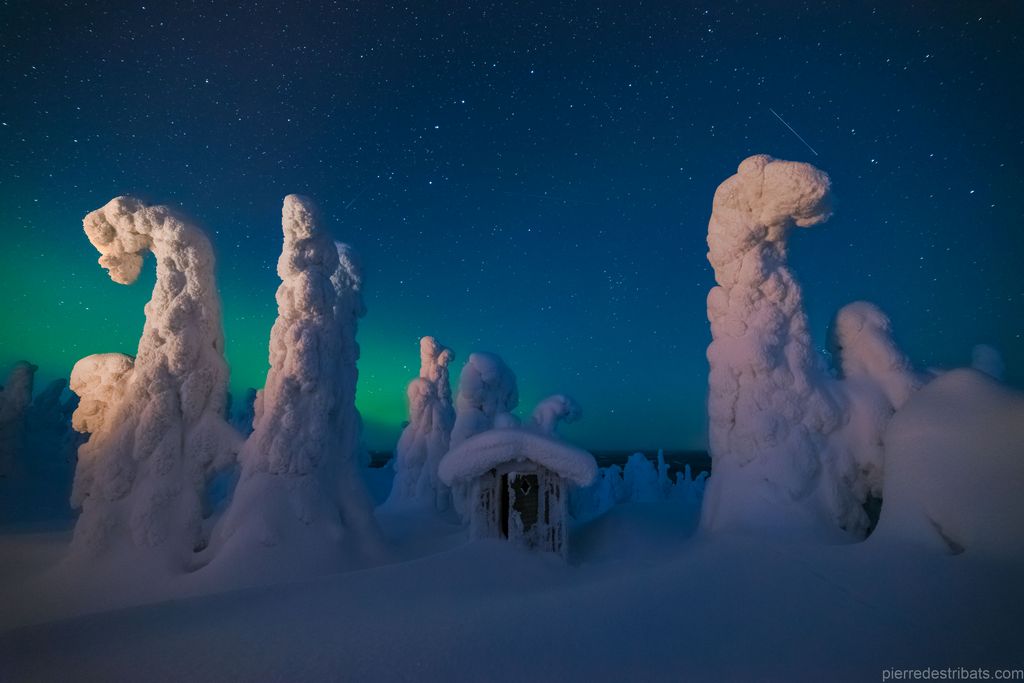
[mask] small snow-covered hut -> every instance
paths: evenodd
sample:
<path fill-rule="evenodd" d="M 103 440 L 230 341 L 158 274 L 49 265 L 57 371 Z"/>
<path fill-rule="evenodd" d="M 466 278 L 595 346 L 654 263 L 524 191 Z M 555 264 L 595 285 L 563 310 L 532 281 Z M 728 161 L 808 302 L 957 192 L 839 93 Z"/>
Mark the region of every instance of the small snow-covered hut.
<path fill-rule="evenodd" d="M 439 478 L 449 486 L 468 486 L 467 508 L 470 519 L 470 533 L 473 538 L 503 538 L 528 548 L 567 554 L 568 484 L 587 486 L 596 478 L 597 465 L 591 454 L 544 434 L 517 428 L 497 428 L 472 436 L 447 453 L 439 464 Z"/>

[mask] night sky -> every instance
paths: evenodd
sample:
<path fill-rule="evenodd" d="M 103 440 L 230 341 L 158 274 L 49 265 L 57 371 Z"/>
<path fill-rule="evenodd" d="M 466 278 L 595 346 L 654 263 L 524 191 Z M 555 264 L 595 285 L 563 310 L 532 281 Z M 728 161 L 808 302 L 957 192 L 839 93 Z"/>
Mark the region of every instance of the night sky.
<path fill-rule="evenodd" d="M 790 262 L 802 282 L 815 340 L 822 346 L 832 313 L 849 301 L 868 298 L 888 312 L 904 350 L 922 367 L 967 365 L 974 343 L 990 342 L 1003 351 L 1011 384 L 1024 383 L 1022 216 L 1024 212 L 1024 12 L 1019 2 L 825 3 L 467 3 L 324 3 L 218 2 L 62 3 L 27 0 L 0 3 L 0 259 L 4 293 L 0 316 L 0 368 L 24 357 L 40 365 L 39 382 L 68 374 L 76 359 L 95 352 L 135 352 L 153 280 L 153 266 L 130 288 L 111 283 L 80 227 L 83 215 L 122 193 L 179 207 L 208 230 L 216 246 L 233 394 L 263 383 L 275 301 L 281 198 L 295 191 L 316 199 L 335 238 L 354 245 L 365 263 L 368 316 L 362 321 L 359 400 L 371 447 L 389 449 L 405 416 L 405 383 L 418 372 L 418 337 L 431 333 L 456 351 L 453 381 L 469 351 L 490 350 L 502 355 L 519 377 L 523 411 L 553 391 L 570 393 L 584 406 L 584 420 L 565 433 L 590 449 L 704 447 L 708 329 L 704 300 L 713 280 L 704 242 L 714 189 L 752 152 L 812 162 L 832 175 L 837 215 L 826 225 L 793 234 Z"/>

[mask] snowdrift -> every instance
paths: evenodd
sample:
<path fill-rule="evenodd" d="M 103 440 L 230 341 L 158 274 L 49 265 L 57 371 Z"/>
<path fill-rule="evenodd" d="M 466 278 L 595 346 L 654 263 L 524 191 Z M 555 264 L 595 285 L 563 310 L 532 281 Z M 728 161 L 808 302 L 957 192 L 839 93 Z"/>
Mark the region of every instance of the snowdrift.
<path fill-rule="evenodd" d="M 883 503 L 879 525 L 868 543 L 898 542 L 924 545 L 953 554 L 984 555 L 1024 562 L 1024 394 L 999 384 L 978 370 L 960 369 L 943 374 L 914 395 L 894 417 L 885 434 L 886 466 Z"/>

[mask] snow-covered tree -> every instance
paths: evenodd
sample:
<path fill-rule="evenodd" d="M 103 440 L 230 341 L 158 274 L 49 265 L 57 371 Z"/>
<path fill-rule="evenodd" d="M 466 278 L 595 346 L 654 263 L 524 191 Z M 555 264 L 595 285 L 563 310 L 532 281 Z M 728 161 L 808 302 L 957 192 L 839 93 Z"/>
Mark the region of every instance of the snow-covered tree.
<path fill-rule="evenodd" d="M 707 529 L 766 528 L 827 533 L 838 528 L 857 536 L 865 533 L 870 523 L 862 505 L 869 495 L 881 496 L 884 467 L 882 436 L 893 414 L 924 381 L 892 340 L 890 320 L 873 304 L 857 301 L 841 309 L 833 322 L 830 341 L 837 376 L 830 376 L 811 342 L 800 288 L 787 265 L 787 238 L 792 227 L 810 227 L 829 218 L 829 177 L 811 165 L 758 155 L 742 161 L 737 173 L 717 188 L 708 234 L 709 257 L 718 284 L 707 296 L 713 341 L 709 348 L 709 442 L 715 468 L 705 495 L 702 523 Z"/>
<path fill-rule="evenodd" d="M 845 380 L 868 379 L 879 387 L 894 410 L 903 405 L 912 393 L 921 386 L 922 380 L 914 370 L 910 361 L 893 340 L 890 319 L 876 305 L 865 301 L 858 301 L 848 304 L 839 310 L 830 328 L 829 348 L 834 359 L 838 376 Z"/>
<path fill-rule="evenodd" d="M 668 493 L 667 467 L 665 471 L 666 479 L 662 480 L 661 473 L 642 452 L 636 452 L 629 457 L 623 469 L 623 476 L 626 492 L 626 499 L 635 502 L 652 502 L 664 499 Z"/>
<path fill-rule="evenodd" d="M 36 395 L 26 413 L 26 450 L 32 455 L 28 457 L 40 458 L 59 463 L 65 463 L 70 460 L 68 448 L 73 442 L 71 424 L 71 417 L 74 407 L 74 400 L 65 400 L 64 395 L 68 382 L 66 379 L 54 379 Z"/>
<path fill-rule="evenodd" d="M 885 460 L 883 434 L 893 415 L 924 382 L 894 341 L 889 318 L 873 303 L 858 301 L 844 306 L 836 315 L 830 328 L 829 347 L 839 382 L 829 383 L 842 408 L 842 421 L 838 428 L 828 436 L 824 458 L 833 486 L 827 491 L 838 520 L 842 520 L 848 530 L 858 534 L 865 532 L 869 521 L 861 506 L 869 496 L 882 497 Z"/>
<path fill-rule="evenodd" d="M 232 461 L 240 439 L 223 419 L 228 375 L 211 243 L 202 230 L 163 206 L 146 206 L 134 198 L 119 197 L 84 218 L 84 229 L 91 243 L 101 254 L 99 261 L 116 283 L 131 284 L 139 275 L 146 251 L 155 254 L 157 277 L 135 360 L 121 354 L 103 354 L 82 359 L 73 370 L 70 387 L 82 400 L 73 417 L 74 429 L 92 434 L 80 447 L 72 501 L 82 509 L 71 546 L 76 556 L 134 550 L 173 571 L 187 567 L 194 550 L 204 544 L 201 527 L 202 495 L 209 476 Z"/>
<path fill-rule="evenodd" d="M 759 154 L 742 161 L 736 174 L 721 184 L 716 192 L 708 232 L 709 258 L 718 284 L 708 294 L 708 312 L 713 340 L 707 351 L 710 368 L 708 402 L 710 451 L 715 464 L 704 501 L 702 524 L 709 529 L 782 527 L 788 529 L 826 530 L 833 525 L 832 512 L 820 493 L 824 436 L 840 425 L 840 408 L 822 385 L 827 373 L 812 347 L 800 288 L 787 264 L 787 237 L 793 226 L 808 227 L 823 222 L 829 217 L 829 177 L 809 164 L 776 160 Z"/>
<path fill-rule="evenodd" d="M 498 355 L 484 352 L 475 352 L 469 356 L 460 374 L 459 385 L 455 408 L 455 421 L 451 432 L 450 449 L 454 449 L 471 436 L 496 428 L 517 428 L 521 423 L 511 412 L 518 404 L 518 391 L 515 375 Z M 453 506 L 460 515 L 466 515 L 465 498 L 468 492 L 460 483 L 450 491 Z"/>
<path fill-rule="evenodd" d="M 491 429 L 498 423 L 506 423 L 511 412 L 518 404 L 518 393 L 515 375 L 498 355 L 478 351 L 470 355 L 460 375 L 458 394 L 456 400 L 456 416 L 451 435 L 451 447 L 453 448 L 472 435 Z"/>
<path fill-rule="evenodd" d="M 402 432 L 395 451 L 395 479 L 388 502 L 418 500 L 428 502 L 440 510 L 448 508 L 449 488 L 438 478 L 437 471 L 440 460 L 448 450 L 455 415 L 453 407 L 448 367 L 454 354 L 432 337 L 426 336 L 420 340 L 420 375 L 408 384 L 409 423 Z"/>
<path fill-rule="evenodd" d="M 256 389 L 251 387 L 246 390 L 246 394 L 240 407 L 236 413 L 232 417 L 231 421 L 236 430 L 243 435 L 247 436 L 252 433 L 255 413 L 255 404 L 258 393 Z"/>
<path fill-rule="evenodd" d="M 0 390 L 0 476 L 8 476 L 12 474 L 14 466 L 23 445 L 26 411 L 32 399 L 34 375 L 38 367 L 26 361 L 20 361 L 11 369 L 6 382 Z"/>
<path fill-rule="evenodd" d="M 582 418 L 582 411 L 575 400 L 565 394 L 557 394 L 546 398 L 539 402 L 532 412 L 531 419 L 532 427 L 544 434 L 555 435 L 560 422 L 572 423 Z"/>
<path fill-rule="evenodd" d="M 356 320 L 363 314 L 360 273 L 346 246 L 340 249 L 322 229 L 311 201 L 291 194 L 284 201 L 282 216 L 284 242 L 277 269 L 281 282 L 277 292 L 278 314 L 270 335 L 270 366 L 265 386 L 256 399 L 254 429 L 240 452 L 241 474 L 230 505 L 214 533 L 214 562 L 252 564 L 328 571 L 346 560 L 346 542 L 353 551 L 375 542 L 377 533 L 370 500 L 358 472 L 359 417 L 354 405 L 357 374 Z"/>
<path fill-rule="evenodd" d="M 62 378 L 53 380 L 44 387 L 33 399 L 26 413 L 26 424 L 29 432 L 53 431 L 59 426 L 62 433 L 64 425 L 70 426 L 66 421 L 69 416 L 65 412 L 65 404 L 62 400 L 63 394 L 68 382 Z"/>
<path fill-rule="evenodd" d="M 347 388 L 341 393 L 342 453 L 355 452 L 354 462 L 357 468 L 369 467 L 370 455 L 362 441 L 363 422 L 355 404 L 358 379 L 358 362 L 361 351 L 357 340 L 358 320 L 366 315 L 367 311 L 362 293 L 363 281 L 362 267 L 354 250 L 347 244 L 335 242 L 338 258 L 338 267 L 331 279 L 336 291 L 335 312 L 337 321 L 340 326 L 341 354 L 339 361 L 342 386 Z M 356 499 L 365 494 L 362 486 L 358 484 L 360 478 L 344 479 L 343 487 L 356 486 L 356 490 L 344 494 Z M 376 524 L 371 517 L 372 527 L 367 534 L 376 537 Z"/>

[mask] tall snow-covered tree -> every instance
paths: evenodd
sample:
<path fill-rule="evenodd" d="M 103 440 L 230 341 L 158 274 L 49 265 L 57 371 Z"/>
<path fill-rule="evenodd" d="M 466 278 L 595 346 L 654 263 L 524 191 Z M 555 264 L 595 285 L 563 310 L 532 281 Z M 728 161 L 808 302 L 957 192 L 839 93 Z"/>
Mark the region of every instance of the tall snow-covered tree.
<path fill-rule="evenodd" d="M 709 445 L 715 468 L 704 498 L 702 525 L 708 529 L 766 529 L 829 534 L 840 528 L 857 537 L 867 531 L 869 520 L 862 506 L 868 495 L 881 495 L 883 463 L 882 435 L 893 414 L 923 382 L 894 343 L 888 318 L 873 304 L 857 301 L 841 309 L 833 322 L 830 341 L 837 377 L 832 377 L 812 345 L 800 287 L 787 264 L 787 239 L 792 227 L 811 227 L 829 218 L 830 181 L 824 173 L 809 164 L 776 160 L 762 154 L 743 160 L 736 174 L 718 186 L 708 230 L 709 259 L 718 285 L 708 294 L 708 312 L 713 340 L 707 351 L 709 363 Z"/>
<path fill-rule="evenodd" d="M 420 375 L 408 384 L 409 423 L 402 432 L 395 450 L 395 477 L 388 503 L 403 501 L 418 501 L 431 504 L 440 511 L 448 507 L 449 489 L 438 477 L 438 464 L 448 449 L 455 416 L 452 399 L 448 367 L 454 356 L 452 352 L 429 335 L 420 340 Z"/>
<path fill-rule="evenodd" d="M 38 367 L 26 361 L 19 361 L 11 370 L 4 385 L 0 390 L 0 476 L 10 476 L 13 472 L 14 467 L 23 445 L 26 411 L 32 399 L 34 375 Z"/>
<path fill-rule="evenodd" d="M 213 562 L 266 563 L 268 567 L 290 567 L 305 570 L 329 570 L 345 562 L 351 553 L 377 542 L 377 531 L 369 498 L 358 472 L 360 420 L 354 406 L 357 374 L 356 320 L 364 313 L 359 270 L 347 247 L 339 248 L 322 229 L 311 201 L 291 194 L 284 201 L 282 219 L 284 242 L 277 269 L 281 282 L 277 292 L 278 314 L 270 335 L 270 366 L 265 386 L 256 399 L 254 429 L 240 452 L 241 473 L 233 499 L 214 533 Z"/>
<path fill-rule="evenodd" d="M 138 278 L 147 251 L 155 255 L 157 275 L 136 357 L 108 353 L 84 358 L 74 367 L 70 387 L 82 400 L 73 417 L 74 429 L 92 434 L 80 448 L 72 501 L 81 508 L 72 543 L 73 554 L 91 556 L 135 551 L 173 571 L 188 568 L 193 551 L 204 544 L 201 522 L 203 489 L 214 471 L 232 462 L 240 438 L 223 419 L 229 369 L 225 361 L 220 302 L 215 283 L 213 250 L 205 232 L 164 206 L 146 206 L 134 198 L 119 197 L 84 218 L 84 229 L 91 243 L 101 254 L 99 261 L 116 283 L 131 284 Z"/>
<path fill-rule="evenodd" d="M 787 264 L 787 238 L 792 227 L 810 227 L 829 218 L 829 177 L 809 164 L 776 160 L 764 154 L 744 159 L 737 172 L 716 190 L 708 232 L 709 259 L 718 285 L 710 290 L 707 302 L 713 340 L 706 353 L 709 361 L 709 445 L 715 468 L 704 499 L 702 524 L 709 529 L 781 527 L 824 531 L 833 525 L 831 510 L 821 494 L 823 484 L 821 456 L 825 436 L 841 423 L 840 407 L 822 385 L 826 375 L 822 362 L 812 347 L 800 287 Z"/>

